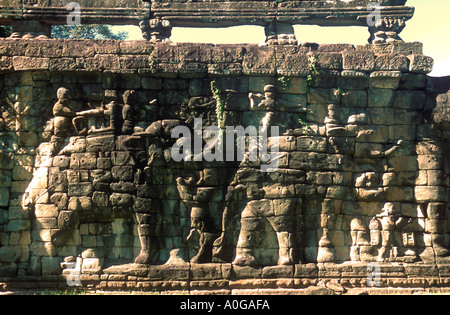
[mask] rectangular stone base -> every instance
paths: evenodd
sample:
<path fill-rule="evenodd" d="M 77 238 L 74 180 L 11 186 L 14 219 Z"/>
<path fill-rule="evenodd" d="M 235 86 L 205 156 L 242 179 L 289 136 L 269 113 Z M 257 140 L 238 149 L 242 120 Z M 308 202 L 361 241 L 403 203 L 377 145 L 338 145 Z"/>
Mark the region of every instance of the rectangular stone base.
<path fill-rule="evenodd" d="M 0 291 L 13 291 L 55 289 L 80 289 L 92 292 L 151 292 L 155 293 L 167 291 L 188 294 L 280 294 L 284 295 L 299 294 L 375 294 L 450 293 L 450 264 L 409 264 L 365 263 L 347 263 L 345 264 L 300 264 L 292 266 L 242 267 L 229 264 L 194 264 L 149 266 L 130 264 L 110 267 L 97 274 L 79 274 L 79 286 L 69 286 L 77 281 L 67 282 L 68 275 L 49 277 L 32 277 L 0 278 Z"/>

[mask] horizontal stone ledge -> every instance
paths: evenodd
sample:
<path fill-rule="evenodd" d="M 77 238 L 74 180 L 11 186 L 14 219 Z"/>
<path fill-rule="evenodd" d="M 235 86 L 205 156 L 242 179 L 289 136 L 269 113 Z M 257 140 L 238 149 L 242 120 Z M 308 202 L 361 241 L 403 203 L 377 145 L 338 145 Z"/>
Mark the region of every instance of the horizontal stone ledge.
<path fill-rule="evenodd" d="M 437 277 L 398 277 L 382 278 L 374 286 L 368 282 L 367 277 L 341 278 L 326 277 L 314 279 L 247 279 L 231 281 L 225 280 L 185 281 L 156 281 L 122 280 L 103 280 L 89 281 L 81 280 L 81 286 L 75 289 L 88 289 L 91 293 L 95 291 L 132 291 L 137 290 L 142 293 L 146 291 L 156 294 L 160 291 L 182 291 L 191 294 L 207 293 L 234 294 L 238 292 L 242 294 L 263 294 L 264 292 L 272 294 L 303 294 L 309 292 L 313 294 L 318 288 L 329 289 L 328 294 L 341 293 L 352 294 L 352 289 L 379 290 L 407 290 L 420 289 L 427 290 L 431 289 L 448 291 L 449 278 Z M 62 281 L 34 282 L 22 282 L 9 281 L 1 283 L 7 290 L 19 290 L 62 289 L 72 288 Z"/>
<path fill-rule="evenodd" d="M 148 281 L 152 282 L 165 281 L 219 281 L 227 280 L 231 281 L 252 280 L 276 281 L 282 279 L 307 279 L 332 278 L 345 279 L 349 278 L 362 279 L 370 275 L 375 265 L 382 278 L 394 278 L 403 279 L 410 278 L 449 277 L 450 262 L 440 263 L 439 265 L 423 263 L 418 264 L 398 263 L 394 264 L 373 262 L 364 262 L 340 264 L 330 263 L 318 263 L 298 264 L 287 266 L 239 266 L 227 263 L 192 264 L 188 263 L 177 265 L 136 265 L 132 264 L 115 266 L 105 269 L 98 280 L 113 281 Z"/>
<path fill-rule="evenodd" d="M 145 40 L 134 41 L 96 40 L 26 40 L 4 39 L 0 42 L 0 69 L 4 71 L 9 70 L 21 71 L 40 70 L 63 71 L 115 71 L 119 72 L 137 70 L 158 73 L 174 72 L 186 75 L 207 74 L 214 76 L 239 75 L 267 75 L 310 76 L 312 64 L 319 72 L 318 76 L 326 75 L 326 71 L 345 71 L 347 76 L 350 71 L 369 72 L 376 71 L 384 77 L 392 72 L 408 72 L 422 74 L 430 73 L 433 66 L 433 58 L 421 55 L 417 43 L 404 43 L 405 49 L 385 48 L 379 49 L 378 45 L 364 46 L 364 50 L 355 50 L 355 46 L 347 44 L 330 44 L 322 45 L 307 43 L 296 46 L 260 46 L 255 44 L 235 45 L 192 44 L 184 43 L 165 45 L 154 45 Z"/>

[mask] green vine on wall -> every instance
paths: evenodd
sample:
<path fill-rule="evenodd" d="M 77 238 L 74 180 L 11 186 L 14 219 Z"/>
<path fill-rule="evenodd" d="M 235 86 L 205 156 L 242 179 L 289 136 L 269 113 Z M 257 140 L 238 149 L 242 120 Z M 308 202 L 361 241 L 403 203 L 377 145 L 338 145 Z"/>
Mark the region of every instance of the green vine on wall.
<path fill-rule="evenodd" d="M 224 102 L 221 95 L 221 91 L 218 86 L 217 82 L 213 79 L 211 82 L 211 91 L 216 104 L 216 108 L 215 111 L 217 118 L 217 122 L 219 129 L 224 130 L 224 118 L 223 120 L 224 112 Z"/>
<path fill-rule="evenodd" d="M 309 56 L 308 59 L 308 63 L 309 73 L 305 80 L 307 84 L 307 93 L 309 93 L 309 91 L 313 81 L 314 81 L 314 76 L 319 74 L 319 72 L 317 70 L 316 65 L 317 59 L 313 56 Z"/>
<path fill-rule="evenodd" d="M 304 120 L 300 118 L 299 117 L 298 121 L 303 127 L 303 131 L 305 135 L 310 136 L 313 134 L 312 129 L 307 121 Z"/>
<path fill-rule="evenodd" d="M 308 59 L 308 67 L 309 73 L 305 79 L 306 85 L 306 92 L 307 98 L 310 91 L 310 89 L 314 80 L 314 76 L 318 75 L 319 73 L 316 66 L 317 60 L 314 56 L 309 56 Z M 303 126 L 303 130 L 306 135 L 311 135 L 311 129 L 307 121 L 306 121 L 302 119 L 298 119 L 298 122 Z"/>
<path fill-rule="evenodd" d="M 291 88 L 292 86 L 291 78 L 284 76 L 282 76 L 277 79 L 277 80 L 279 84 L 280 84 L 283 89 L 283 90 Z"/>

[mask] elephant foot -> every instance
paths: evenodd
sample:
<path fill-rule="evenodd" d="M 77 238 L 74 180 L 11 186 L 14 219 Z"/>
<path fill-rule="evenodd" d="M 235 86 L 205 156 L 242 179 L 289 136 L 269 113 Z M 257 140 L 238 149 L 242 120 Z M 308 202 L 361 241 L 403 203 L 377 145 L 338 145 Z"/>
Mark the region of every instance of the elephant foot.
<path fill-rule="evenodd" d="M 255 257 L 248 255 L 237 255 L 235 259 L 232 264 L 240 266 L 249 266 L 256 265 L 256 261 Z"/>
<path fill-rule="evenodd" d="M 136 264 L 149 264 L 152 262 L 151 255 L 149 251 L 141 251 L 141 252 L 136 258 L 134 262 Z"/>

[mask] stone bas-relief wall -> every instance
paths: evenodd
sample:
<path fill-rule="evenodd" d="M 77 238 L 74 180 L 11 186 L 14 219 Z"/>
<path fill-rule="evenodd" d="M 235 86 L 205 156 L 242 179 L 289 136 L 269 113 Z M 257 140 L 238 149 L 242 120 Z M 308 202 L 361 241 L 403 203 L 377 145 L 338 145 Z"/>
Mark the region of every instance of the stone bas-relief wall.
<path fill-rule="evenodd" d="M 74 285 L 114 288 L 169 289 L 304 288 L 328 278 L 346 287 L 367 285 L 368 265 L 376 264 L 383 276 L 381 286 L 427 287 L 448 285 L 448 260 L 449 238 L 447 140 L 449 136 L 445 111 L 446 93 L 436 97 L 427 74 L 432 70 L 433 60 L 423 55 L 421 43 L 399 43 L 357 46 L 304 44 L 297 46 L 273 47 L 192 44 L 154 45 L 145 41 L 119 42 L 115 41 L 3 40 L 0 44 L 1 66 L 0 235 L 0 282 L 9 287 L 35 288 Z M 278 167 L 274 172 L 263 172 L 260 161 L 174 161 L 170 152 L 176 140 L 170 135 L 178 125 L 194 129 L 194 118 L 202 118 L 202 127 L 217 126 L 217 103 L 223 104 L 223 125 L 232 126 L 280 126 L 280 137 L 269 137 L 269 144 L 279 142 Z M 210 84 L 216 87 L 214 96 Z"/>

